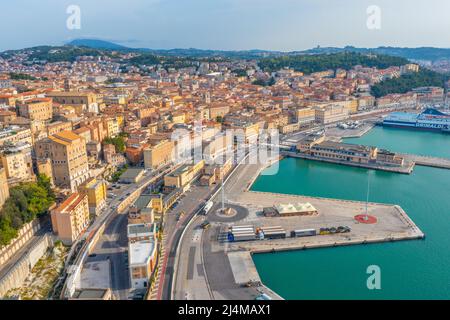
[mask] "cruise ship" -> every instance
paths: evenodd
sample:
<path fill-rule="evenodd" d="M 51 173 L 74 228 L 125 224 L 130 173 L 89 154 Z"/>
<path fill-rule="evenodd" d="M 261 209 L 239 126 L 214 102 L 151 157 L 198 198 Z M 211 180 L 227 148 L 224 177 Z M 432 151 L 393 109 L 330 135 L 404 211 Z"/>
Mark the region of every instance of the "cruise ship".
<path fill-rule="evenodd" d="M 428 108 L 420 114 L 401 112 L 394 112 L 385 117 L 383 121 L 383 126 L 397 127 L 418 129 L 427 130 L 439 131 L 444 132 L 450 132 L 450 115 L 437 110 L 433 108 Z"/>

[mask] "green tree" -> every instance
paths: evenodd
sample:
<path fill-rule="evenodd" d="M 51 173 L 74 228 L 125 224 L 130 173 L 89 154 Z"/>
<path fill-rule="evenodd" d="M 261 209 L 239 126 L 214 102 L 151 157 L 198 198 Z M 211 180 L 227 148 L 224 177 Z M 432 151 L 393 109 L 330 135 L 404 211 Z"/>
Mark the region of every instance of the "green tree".
<path fill-rule="evenodd" d="M 120 135 L 114 138 L 107 138 L 103 140 L 104 144 L 111 144 L 115 146 L 116 152 L 121 153 L 125 152 L 126 148 L 126 144 L 125 141 L 124 136 Z"/>

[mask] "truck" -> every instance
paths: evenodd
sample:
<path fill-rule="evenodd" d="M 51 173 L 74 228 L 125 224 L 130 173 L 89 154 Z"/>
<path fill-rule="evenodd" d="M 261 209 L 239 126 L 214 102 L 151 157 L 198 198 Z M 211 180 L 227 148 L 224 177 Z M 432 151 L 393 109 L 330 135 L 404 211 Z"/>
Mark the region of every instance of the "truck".
<path fill-rule="evenodd" d="M 286 238 L 286 232 L 283 230 L 273 230 L 269 231 L 263 231 L 264 237 L 264 239 L 282 239 Z"/>
<path fill-rule="evenodd" d="M 318 232 L 314 229 L 302 229 L 300 230 L 295 230 L 291 232 L 291 237 L 300 237 L 315 236 L 317 233 Z"/>
<path fill-rule="evenodd" d="M 212 201 L 208 201 L 205 206 L 202 212 L 205 215 L 207 215 L 209 211 L 210 211 L 213 206 L 214 203 Z"/>
<path fill-rule="evenodd" d="M 228 239 L 230 242 L 247 241 L 256 240 L 256 235 L 254 232 L 244 231 L 242 232 L 230 232 L 228 235 Z"/>
<path fill-rule="evenodd" d="M 203 222 L 200 226 L 201 228 L 205 230 L 209 228 L 210 226 L 209 220 L 208 222 L 207 220 Z"/>

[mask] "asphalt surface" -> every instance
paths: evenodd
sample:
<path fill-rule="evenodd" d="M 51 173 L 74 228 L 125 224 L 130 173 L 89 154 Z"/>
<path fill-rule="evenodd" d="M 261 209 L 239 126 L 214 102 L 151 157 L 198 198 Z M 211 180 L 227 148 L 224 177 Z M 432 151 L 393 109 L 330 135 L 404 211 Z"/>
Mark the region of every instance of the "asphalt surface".
<path fill-rule="evenodd" d="M 138 184 L 123 184 L 115 183 L 120 188 L 113 188 L 107 193 L 115 193 L 114 197 L 108 197 L 105 212 L 90 226 L 89 231 L 94 230 L 100 226 L 106 220 L 106 225 L 105 230 L 99 239 L 95 247 L 90 256 L 86 259 L 85 263 L 96 261 L 110 260 L 111 269 L 110 271 L 111 281 L 111 288 L 115 297 L 121 300 L 125 300 L 129 299 L 130 287 L 128 267 L 128 262 L 127 215 L 127 209 L 118 215 L 116 208 L 122 202 L 124 197 L 146 184 L 150 180 L 159 176 L 156 174 L 152 174 L 146 171 L 145 175 Z"/>
<path fill-rule="evenodd" d="M 174 267 L 177 248 L 183 231 L 194 216 L 196 212 L 204 206 L 205 201 L 215 186 L 209 187 L 205 187 L 197 185 L 193 185 L 191 188 L 179 202 L 179 204 L 165 215 L 164 228 L 169 236 L 166 245 L 167 262 L 163 268 L 163 277 L 161 280 L 162 287 L 158 297 L 163 300 L 169 300 L 171 297 L 171 291 L 174 272 Z M 185 211 L 185 216 L 177 222 L 177 216 L 181 211 Z"/>

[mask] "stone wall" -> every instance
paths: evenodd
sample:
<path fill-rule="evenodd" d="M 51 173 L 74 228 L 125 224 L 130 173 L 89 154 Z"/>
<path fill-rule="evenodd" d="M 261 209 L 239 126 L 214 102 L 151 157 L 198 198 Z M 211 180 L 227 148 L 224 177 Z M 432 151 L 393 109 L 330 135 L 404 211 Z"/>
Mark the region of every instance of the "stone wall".
<path fill-rule="evenodd" d="M 37 239 L 30 249 L 10 268 L 0 280 L 0 297 L 3 297 L 9 290 L 20 287 L 23 283 L 30 273 L 32 269 L 39 260 L 46 252 L 49 248 L 53 246 L 53 237 L 49 234 L 45 234 Z"/>

